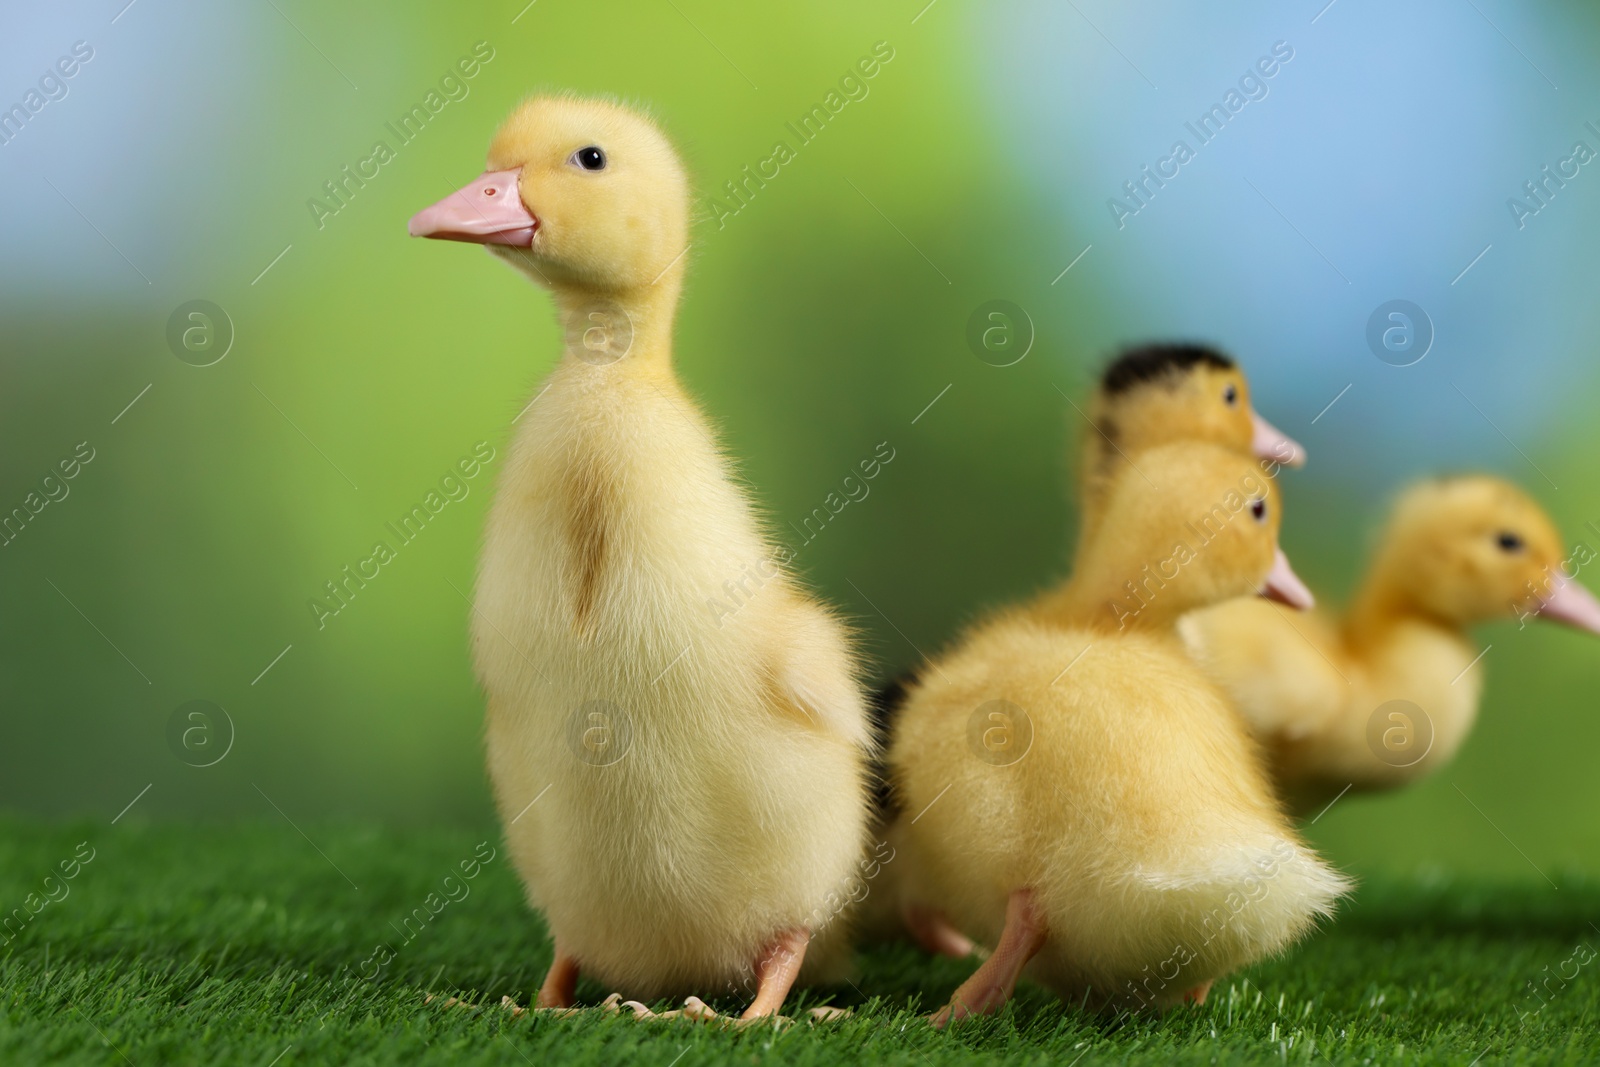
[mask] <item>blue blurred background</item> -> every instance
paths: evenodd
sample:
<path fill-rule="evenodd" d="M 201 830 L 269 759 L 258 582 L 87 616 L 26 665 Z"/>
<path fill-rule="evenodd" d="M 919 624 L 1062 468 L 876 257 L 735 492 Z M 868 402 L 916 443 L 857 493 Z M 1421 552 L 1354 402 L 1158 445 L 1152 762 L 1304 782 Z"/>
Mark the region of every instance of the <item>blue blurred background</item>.
<path fill-rule="evenodd" d="M 467 662 L 465 598 L 496 462 L 337 615 L 320 624 L 308 604 L 481 441 L 497 450 L 559 348 L 549 299 L 475 248 L 408 241 L 406 217 L 479 173 L 490 132 L 524 92 L 561 87 L 647 102 L 680 145 L 701 192 L 678 364 L 779 529 L 809 513 L 882 441 L 897 457 L 798 557 L 807 579 L 858 621 L 879 677 L 934 651 L 976 612 L 1061 574 L 1074 524 L 1066 476 L 1083 422 L 1070 406 L 1118 344 L 1161 336 L 1210 340 L 1236 353 L 1253 379 L 1259 408 L 1310 449 L 1311 465 L 1288 479 L 1285 543 L 1303 575 L 1335 602 L 1351 587 L 1387 497 L 1407 480 L 1446 468 L 1495 470 L 1544 500 L 1569 539 L 1600 547 L 1600 476 L 1594 471 L 1600 162 L 1581 166 L 1539 205 L 1522 188 L 1585 144 L 1600 152 L 1600 14 L 1591 3 L 1287 1 L 1228 4 L 927 0 L 761 6 L 708 1 L 318 5 L 299 0 L 104 0 L 15 8 L 0 39 L 0 127 L 0 511 L 39 509 L 0 550 L 0 806 L 41 816 L 114 816 L 137 795 L 141 819 L 301 818 L 473 822 L 491 818 L 480 758 L 480 703 Z M 1564 630 L 1485 627 L 1489 683 L 1480 726 L 1453 767 L 1404 795 L 1341 802 L 1310 830 L 1336 861 L 1356 871 L 1600 872 L 1599 644 Z M 892 57 L 736 215 L 723 190 L 875 49 Z M 967 346 L 968 318 L 996 298 L 1022 307 L 1035 337 L 1025 359 L 999 368 Z M 1379 359 L 1365 339 L 1374 309 L 1399 298 L 1421 307 L 1428 354 L 1408 367 Z M 381 142 L 394 156 L 338 204 L 323 189 Z M 1135 200 L 1124 190 L 1183 140 L 1193 156 Z M 406 143 L 388 128 L 434 91 L 438 107 Z M 1188 128 L 1216 104 L 1228 119 L 1205 143 Z M 203 720 L 208 766 L 174 737 Z M 70 481 L 44 479 L 74 454 L 94 456 Z M 195 699 L 223 708 L 201 721 L 174 716 Z M 476 74 L 440 84 L 477 47 Z"/>

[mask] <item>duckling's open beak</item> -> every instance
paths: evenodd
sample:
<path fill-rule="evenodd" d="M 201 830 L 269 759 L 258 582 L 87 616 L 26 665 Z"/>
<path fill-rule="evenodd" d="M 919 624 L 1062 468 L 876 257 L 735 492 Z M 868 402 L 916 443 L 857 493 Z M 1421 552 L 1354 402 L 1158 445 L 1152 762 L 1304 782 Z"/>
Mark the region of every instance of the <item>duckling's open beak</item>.
<path fill-rule="evenodd" d="M 1538 616 L 1594 633 L 1600 633 L 1600 602 L 1591 591 L 1574 580 L 1569 579 L 1548 597 L 1543 599 Z"/>
<path fill-rule="evenodd" d="M 1304 465 L 1306 458 L 1305 450 L 1296 442 L 1267 422 L 1259 413 L 1252 411 L 1253 431 L 1252 452 L 1259 459 L 1272 460 L 1284 465 L 1297 468 Z"/>
<path fill-rule="evenodd" d="M 1293 570 L 1283 550 L 1278 548 L 1271 568 L 1260 591 L 1261 596 L 1299 610 L 1308 610 L 1314 606 L 1314 597 L 1308 588 Z"/>
<path fill-rule="evenodd" d="M 519 168 L 485 173 L 469 185 L 414 215 L 407 224 L 410 235 L 476 243 L 530 247 L 539 222 L 522 203 L 518 188 Z"/>

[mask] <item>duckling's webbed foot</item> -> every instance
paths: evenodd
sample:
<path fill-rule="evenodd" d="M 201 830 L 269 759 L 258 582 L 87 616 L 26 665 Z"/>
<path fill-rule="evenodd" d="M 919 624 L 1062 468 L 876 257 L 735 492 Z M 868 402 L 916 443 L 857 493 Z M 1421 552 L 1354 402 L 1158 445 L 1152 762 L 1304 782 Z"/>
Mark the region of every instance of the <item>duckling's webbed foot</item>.
<path fill-rule="evenodd" d="M 943 913 L 937 909 L 917 904 L 909 904 L 904 909 L 903 920 L 908 931 L 916 942 L 926 951 L 932 954 L 961 959 L 972 956 L 976 950 L 974 942 L 951 925 Z"/>
<path fill-rule="evenodd" d="M 769 1022 L 782 1026 L 792 1021 L 777 1014 L 797 977 L 809 943 L 810 930 L 800 928 L 779 934 L 754 962 L 753 969 L 758 982 L 755 999 L 740 1017 L 722 1016 L 698 997 L 688 996 L 681 1008 L 659 1013 L 638 1001 L 622 1001 L 620 994 L 613 993 L 601 1006 L 605 1010 L 614 1013 L 627 1010 L 640 1020 L 683 1019 L 737 1026 L 757 1022 Z M 833 1014 L 817 1015 L 814 1010 L 813 1019 L 834 1018 Z M 572 978 L 576 979 L 576 963 L 572 963 Z"/>
<path fill-rule="evenodd" d="M 635 1019 L 656 1021 L 685 1019 L 695 1022 L 713 1023 L 729 1027 L 741 1027 L 759 1025 L 787 1026 L 793 1021 L 780 1015 L 768 1015 L 746 1019 L 720 1014 L 696 996 L 688 996 L 680 1008 L 658 1013 L 639 1001 L 622 1001 L 620 994 L 613 993 L 601 1005 L 602 1009 L 613 1014 L 626 1010 L 631 1011 Z M 817 1021 L 830 1020 L 839 1016 L 816 1014 L 828 1009 L 812 1009 L 812 1018 Z M 830 1009 L 837 1012 L 841 1009 Z"/>
<path fill-rule="evenodd" d="M 575 993 L 579 970 L 578 960 L 564 950 L 558 938 L 555 947 L 555 955 L 534 1003 L 537 1009 L 556 1008 L 561 1010 L 575 1006 Z"/>
<path fill-rule="evenodd" d="M 808 1010 L 808 1016 L 813 1023 L 826 1023 L 838 1021 L 853 1016 L 852 1010 L 835 1006 L 825 1005 L 812 1008 Z"/>
<path fill-rule="evenodd" d="M 1046 925 L 1035 905 L 1033 889 L 1015 890 L 1008 899 L 1005 923 L 1001 938 L 993 953 L 953 994 L 950 1004 L 930 1018 L 931 1025 L 940 1028 L 973 1015 L 988 1014 L 997 1010 L 1009 1000 L 1025 965 L 1044 945 L 1047 935 Z"/>
<path fill-rule="evenodd" d="M 581 1010 L 574 1007 L 526 1009 L 518 1005 L 512 996 L 503 996 L 498 1006 L 514 1019 L 531 1011 L 541 1014 L 560 1016 L 575 1014 Z M 426 1006 L 438 1002 L 439 1007 L 455 1010 L 475 1012 L 482 1010 L 482 1005 L 460 998 L 452 996 L 442 998 L 436 994 L 426 994 L 423 1002 Z"/>
<path fill-rule="evenodd" d="M 1204 1005 L 1206 1001 L 1214 980 L 1208 980 L 1185 992 L 1183 999 L 1185 1003 L 1200 1006 Z"/>
<path fill-rule="evenodd" d="M 636 1019 L 645 1020 L 673 1019 L 683 1017 L 699 1021 L 717 1017 L 715 1012 L 697 998 L 689 996 L 683 1008 L 657 1013 L 641 1002 L 635 1000 L 623 1001 L 620 993 L 611 993 L 601 1005 L 601 1009 L 615 1015 L 625 1009 L 631 1012 Z"/>

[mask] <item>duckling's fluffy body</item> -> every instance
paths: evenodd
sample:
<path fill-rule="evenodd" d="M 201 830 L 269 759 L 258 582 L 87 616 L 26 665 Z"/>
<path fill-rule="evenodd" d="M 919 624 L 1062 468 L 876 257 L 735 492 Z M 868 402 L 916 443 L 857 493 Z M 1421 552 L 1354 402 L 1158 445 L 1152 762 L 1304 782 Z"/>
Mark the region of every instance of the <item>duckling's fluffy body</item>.
<path fill-rule="evenodd" d="M 596 101 L 542 98 L 523 104 L 496 136 L 488 174 L 473 187 L 514 236 L 490 249 L 553 290 L 568 327 L 569 350 L 520 419 L 489 517 L 474 606 L 474 659 L 488 698 L 486 754 L 510 855 L 555 938 L 557 957 L 540 1004 L 564 1006 L 579 970 L 635 999 L 758 988 L 775 947 L 804 954 L 806 934 L 832 923 L 864 852 L 867 726 L 844 627 L 787 575 L 705 421 L 671 372 L 669 335 L 683 269 L 688 190 L 671 146 L 646 120 L 620 107 Z M 413 228 L 439 236 L 474 232 L 472 215 L 448 201 Z M 730 580 L 740 582 L 745 599 L 732 615 L 708 606 Z M 575 163 L 584 146 L 602 146 L 607 165 L 591 172 Z M 501 201 L 510 174 L 526 210 Z"/>
<path fill-rule="evenodd" d="M 862 858 L 864 793 L 861 753 L 867 739 L 842 626 L 780 576 L 767 580 L 721 627 L 705 602 L 771 551 L 701 419 L 671 381 L 596 368 L 572 359 L 556 371 L 516 437 L 490 518 L 478 587 L 474 638 L 480 675 L 489 694 L 487 757 L 511 853 L 534 905 L 585 971 L 636 999 L 721 990 L 747 976 L 757 956 L 779 930 L 819 926 Z M 611 751 L 588 752 L 585 730 L 613 730 Z"/>
<path fill-rule="evenodd" d="M 1287 828 L 1257 767 L 1259 755 L 1225 698 L 1199 678 L 1181 645 L 1169 637 L 1137 633 L 1113 641 L 1091 628 L 1054 625 L 1020 611 L 993 621 L 962 644 L 919 689 L 892 757 L 914 826 L 901 829 L 905 884 L 940 907 L 954 927 L 991 946 L 1000 936 L 1011 891 L 1033 886 L 1050 939 L 1028 972 L 1067 1000 L 1089 999 L 1091 1007 L 1172 1007 L 1191 989 L 1285 947 L 1327 911 L 1344 886 Z M 996 766 L 976 757 L 967 740 L 975 709 L 998 698 L 1024 708 L 1034 727 L 1030 752 L 1014 765 Z M 1065 679 L 1054 679 L 1081 654 Z"/>
<path fill-rule="evenodd" d="M 899 883 L 908 905 L 937 907 L 960 931 L 993 943 L 1014 920 L 1016 894 L 1030 891 L 1034 925 L 1046 931 L 1030 971 L 1064 998 L 1102 1007 L 1169 1007 L 1224 973 L 1285 946 L 1328 912 L 1348 884 L 1301 844 L 1277 806 L 1247 730 L 1221 693 L 1198 671 L 1171 626 L 1186 608 L 1249 592 L 1270 569 L 1277 522 L 1274 511 L 1268 532 L 1235 517 L 1213 542 L 1199 547 L 1181 523 L 1244 484 L 1255 498 L 1275 499 L 1249 460 L 1214 445 L 1174 445 L 1142 453 L 1134 460 L 1163 490 L 1146 489 L 1141 473 L 1127 468 L 1114 480 L 1103 530 L 1085 550 L 1078 573 L 1063 590 L 984 622 L 921 674 L 899 718 L 889 758 L 905 812 L 893 835 L 904 858 Z M 1109 609 L 1145 561 L 1168 556 L 1182 540 L 1195 552 L 1127 626 L 1124 606 Z"/>
<path fill-rule="evenodd" d="M 1464 634 L 1426 618 L 1394 618 L 1377 639 L 1353 647 L 1336 617 L 1323 612 L 1292 619 L 1271 605 L 1239 601 L 1217 606 L 1183 621 L 1179 627 L 1200 665 L 1229 693 L 1268 752 L 1274 778 L 1292 811 L 1311 814 L 1351 786 L 1363 791 L 1393 788 L 1427 775 L 1454 757 L 1475 722 L 1483 678 L 1473 663 L 1479 652 Z M 1368 725 L 1381 706 L 1398 699 L 1424 710 L 1425 721 L 1400 706 L 1381 713 L 1377 744 L 1389 733 L 1389 758 L 1379 758 Z"/>

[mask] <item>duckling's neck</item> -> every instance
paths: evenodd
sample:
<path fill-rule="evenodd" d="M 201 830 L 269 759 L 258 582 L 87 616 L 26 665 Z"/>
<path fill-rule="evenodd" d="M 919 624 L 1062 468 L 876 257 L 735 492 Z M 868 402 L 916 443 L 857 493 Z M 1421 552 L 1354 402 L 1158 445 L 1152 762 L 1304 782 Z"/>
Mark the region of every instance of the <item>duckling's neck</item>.
<path fill-rule="evenodd" d="M 598 366 L 615 364 L 636 371 L 670 375 L 672 362 L 672 330 L 681 287 L 681 273 L 675 270 L 663 275 L 656 283 L 637 289 L 610 291 L 560 284 L 551 286 L 563 326 L 565 359 Z"/>
<path fill-rule="evenodd" d="M 1177 621 L 1189 606 L 1172 582 L 1153 572 L 1119 580 L 1109 575 L 1121 576 L 1122 571 L 1101 569 L 1090 562 L 1065 584 L 1043 596 L 1038 602 L 1038 609 L 1043 616 L 1061 625 L 1087 626 L 1110 632 L 1132 631 L 1174 634 Z"/>
<path fill-rule="evenodd" d="M 1345 614 L 1341 630 L 1347 647 L 1358 653 L 1381 644 L 1400 626 L 1411 625 L 1427 626 L 1452 635 L 1460 635 L 1460 628 L 1424 609 L 1408 595 L 1386 566 L 1380 564 L 1371 570 Z"/>

